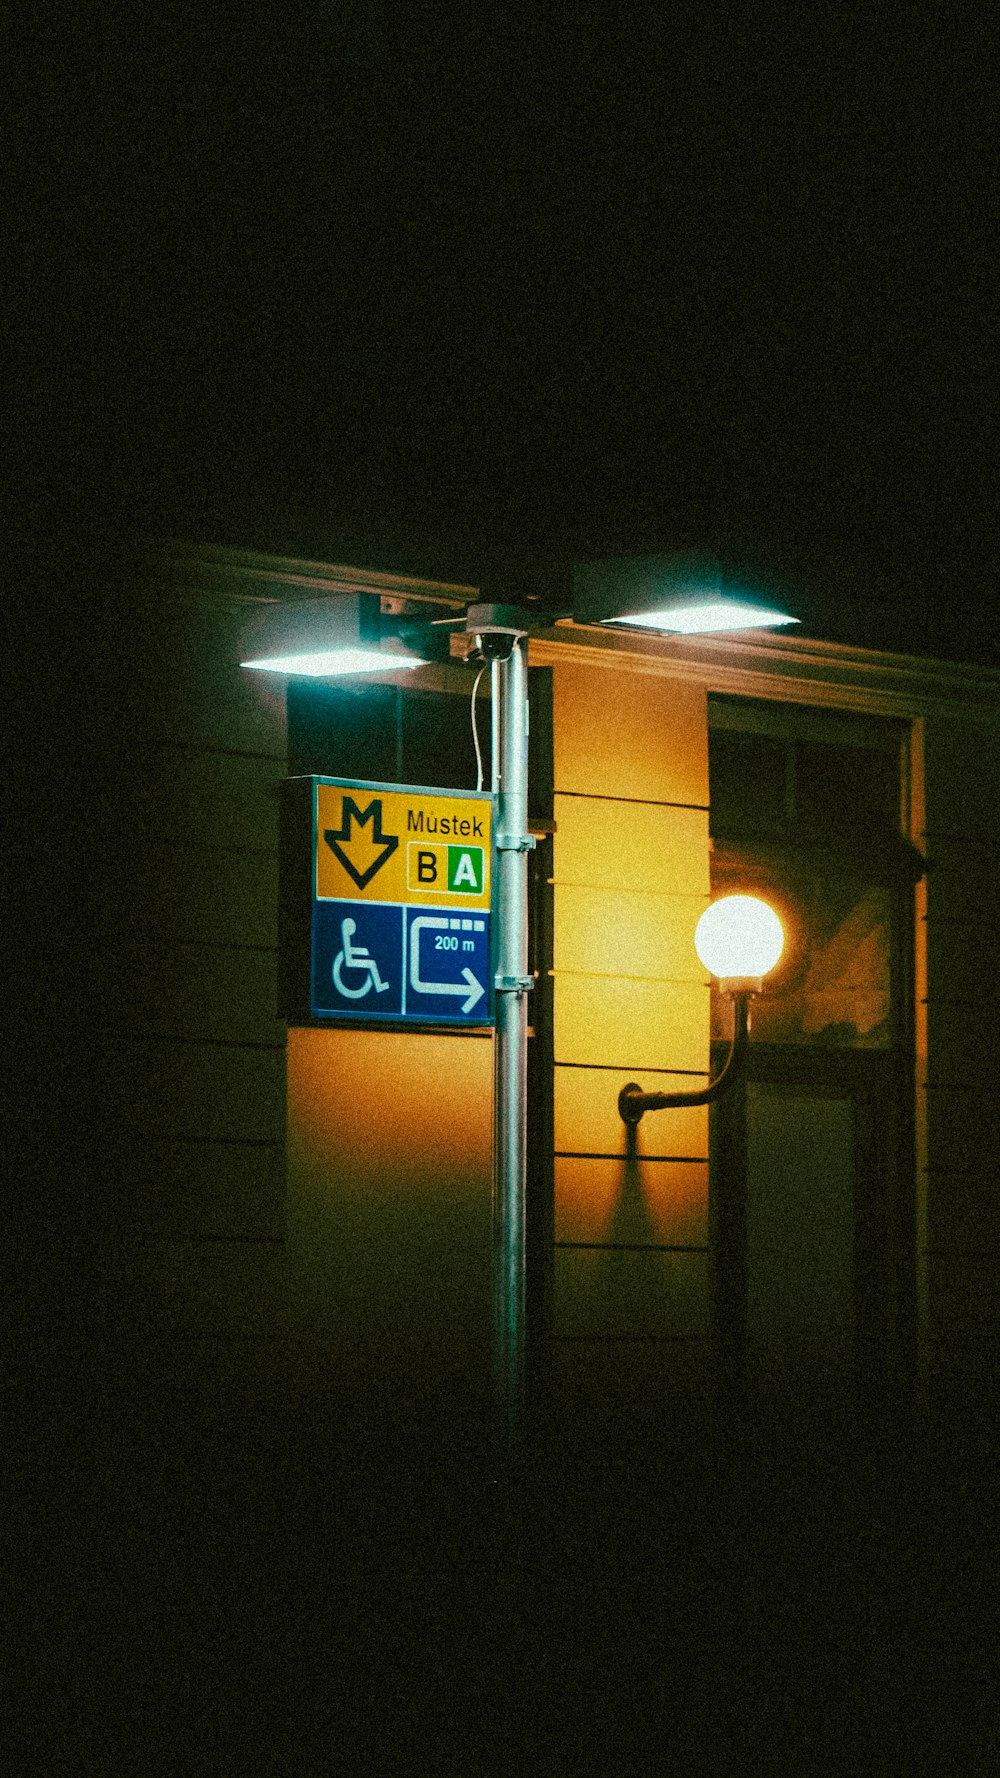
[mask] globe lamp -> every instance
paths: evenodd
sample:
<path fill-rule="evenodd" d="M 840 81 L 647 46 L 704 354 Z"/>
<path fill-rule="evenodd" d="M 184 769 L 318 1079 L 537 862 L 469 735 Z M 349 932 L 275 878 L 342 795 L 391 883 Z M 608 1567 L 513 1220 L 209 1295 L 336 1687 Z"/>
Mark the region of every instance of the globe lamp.
<path fill-rule="evenodd" d="M 781 921 L 770 905 L 753 895 L 736 894 L 724 897 L 710 904 L 700 917 L 694 935 L 695 950 L 704 967 L 719 980 L 720 987 L 727 992 L 760 992 L 763 977 L 776 966 L 784 946 L 784 931 Z"/>

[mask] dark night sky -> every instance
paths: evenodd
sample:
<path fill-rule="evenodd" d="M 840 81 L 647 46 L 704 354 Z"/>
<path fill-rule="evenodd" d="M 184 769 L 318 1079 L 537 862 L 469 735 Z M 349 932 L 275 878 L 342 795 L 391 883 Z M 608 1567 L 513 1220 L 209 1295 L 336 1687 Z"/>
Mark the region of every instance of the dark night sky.
<path fill-rule="evenodd" d="M 794 571 L 815 632 L 906 649 L 1000 656 L 995 630 L 995 236 L 985 15 L 930 5 L 865 26 L 845 7 L 662 10 L 655 21 L 580 13 L 566 36 L 511 13 L 412 7 L 407 23 L 371 1 L 157 22 L 126 40 L 118 23 L 40 58 L 31 172 L 54 223 L 40 234 L 46 366 L 55 350 L 60 467 L 80 513 L 187 535 L 336 554 L 344 539 L 368 538 L 373 559 L 476 577 L 490 558 L 535 561 L 715 544 Z M 48 431 L 54 402 L 29 397 L 28 420 Z"/>

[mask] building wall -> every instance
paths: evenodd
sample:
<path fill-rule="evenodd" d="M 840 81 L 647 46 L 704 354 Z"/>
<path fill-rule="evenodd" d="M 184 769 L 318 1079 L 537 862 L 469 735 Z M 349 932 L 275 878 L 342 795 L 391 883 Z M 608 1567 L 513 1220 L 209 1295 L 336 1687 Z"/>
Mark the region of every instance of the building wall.
<path fill-rule="evenodd" d="M 997 835 L 1000 820 L 1000 734 L 995 726 L 938 714 L 922 723 L 923 845 L 929 864 L 919 912 L 926 935 L 926 956 L 919 988 L 918 1051 L 921 1135 L 920 1216 L 921 1270 L 925 1309 L 927 1375 L 937 1400 L 959 1407 L 996 1406 L 1000 1371 L 1000 1212 L 1000 1103 L 994 1083 L 999 1051 L 994 988 L 1000 959 Z"/>
<path fill-rule="evenodd" d="M 301 596 L 301 575 L 259 577 L 193 557 L 168 574 L 162 565 L 136 593 L 137 634 L 127 680 L 115 681 L 115 638 L 106 639 L 122 744 L 94 802 L 113 881 L 99 931 L 108 1086 L 105 1148 L 119 1183 L 113 1241 L 122 1333 L 146 1363 L 210 1409 L 234 1394 L 290 1396 L 401 1366 L 430 1409 L 483 1402 L 488 1379 L 491 1041 L 477 1037 L 286 1030 L 276 1015 L 277 789 L 287 770 L 283 684 L 238 668 L 264 599 Z M 916 663 L 901 693 L 873 666 L 860 692 L 834 650 L 811 681 L 789 647 L 784 688 L 768 669 L 698 667 L 690 647 L 677 674 L 550 642 L 532 655 L 554 666 L 553 962 L 555 1247 L 553 1253 L 554 1373 L 560 1400 L 578 1420 L 641 1393 L 693 1421 L 707 1403 L 709 1316 L 707 1110 L 669 1111 L 642 1120 L 632 1154 L 615 1103 L 622 1083 L 696 1085 L 709 1067 L 709 993 L 690 940 L 708 893 L 707 689 L 908 713 L 915 725 L 911 831 L 930 861 L 917 895 L 918 1257 L 926 1373 L 938 1390 L 975 1399 L 997 1386 L 998 1121 L 993 1092 L 999 700 L 990 685 L 965 709 L 961 669 L 930 698 Z"/>
<path fill-rule="evenodd" d="M 210 1407 L 233 1392 L 256 1391 L 272 1369 L 285 1214 L 285 1029 L 276 1011 L 278 787 L 286 772 L 284 699 L 280 687 L 238 669 L 264 590 L 229 579 L 218 584 L 192 564 L 177 574 L 153 576 L 135 616 L 141 646 L 130 648 L 118 782 L 109 785 L 107 822 L 124 860 L 109 984 L 122 1054 L 122 1094 L 114 1129 L 127 1187 L 120 1268 L 131 1338 L 160 1378 Z"/>
<path fill-rule="evenodd" d="M 276 599 L 302 597 L 310 577 L 223 570 L 185 559 L 137 592 L 136 626 L 143 639 L 122 694 L 124 746 L 103 800 L 103 827 L 120 848 L 122 894 L 108 910 L 108 1006 L 117 1031 L 109 1073 L 119 1089 L 113 1129 L 122 1200 L 117 1272 L 124 1332 L 140 1371 L 195 1415 L 248 1405 L 305 1413 L 380 1385 L 423 1413 L 482 1414 L 489 1388 L 492 1042 L 480 1037 L 287 1028 L 277 1014 L 278 791 L 288 772 L 284 680 L 240 670 L 262 611 Z"/>
<path fill-rule="evenodd" d="M 297 1028 L 288 1033 L 288 1158 L 281 1340 L 290 1394 L 305 1407 L 317 1396 L 370 1394 L 373 1403 L 407 1402 L 406 1413 L 475 1438 L 484 1427 L 490 1387 L 491 1290 L 492 1039 L 464 1034 Z"/>
<path fill-rule="evenodd" d="M 709 895 L 707 696 L 701 686 L 616 671 L 614 667 L 554 664 L 553 1002 L 555 1183 L 553 1314 L 555 1386 L 564 1411 L 581 1426 L 638 1400 L 697 1413 L 707 1400 L 709 1319 L 707 1107 L 669 1111 L 644 1119 L 630 1142 L 616 1106 L 620 1087 L 633 1078 L 652 1090 L 703 1085 L 709 1064 L 709 983 L 693 949 L 693 929 Z"/>

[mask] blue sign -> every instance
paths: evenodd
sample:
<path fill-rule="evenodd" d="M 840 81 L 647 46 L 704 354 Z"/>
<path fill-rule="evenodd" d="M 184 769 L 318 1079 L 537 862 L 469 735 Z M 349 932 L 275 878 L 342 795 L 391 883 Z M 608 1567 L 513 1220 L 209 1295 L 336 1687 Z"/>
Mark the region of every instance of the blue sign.
<path fill-rule="evenodd" d="M 317 901 L 313 909 L 312 1010 L 315 1015 L 346 1014 L 380 1018 L 400 1018 L 404 1006 L 403 910 L 400 906 L 350 901 Z"/>
<path fill-rule="evenodd" d="M 487 911 L 459 917 L 450 909 L 427 909 L 410 906 L 406 908 L 406 1012 L 427 1019 L 479 1023 L 485 1022 L 491 1017 L 489 919 Z"/>
<path fill-rule="evenodd" d="M 489 912 L 455 913 L 454 909 L 348 900 L 316 900 L 313 912 L 312 974 L 311 1000 L 313 1016 L 339 1016 L 357 1019 L 481 1025 L 492 1020 Z"/>

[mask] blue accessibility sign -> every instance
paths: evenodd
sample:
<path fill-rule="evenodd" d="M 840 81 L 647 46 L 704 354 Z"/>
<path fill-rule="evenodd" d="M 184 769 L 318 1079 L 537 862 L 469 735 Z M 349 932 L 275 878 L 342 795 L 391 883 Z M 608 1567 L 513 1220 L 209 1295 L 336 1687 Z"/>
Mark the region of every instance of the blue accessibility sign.
<path fill-rule="evenodd" d="M 312 1006 L 315 1015 L 346 1014 L 380 1018 L 400 1018 L 404 1005 L 403 912 L 402 906 L 340 901 L 316 902 L 313 925 Z"/>
<path fill-rule="evenodd" d="M 489 914 L 486 910 L 463 915 L 446 908 L 339 900 L 317 901 L 314 908 L 312 963 L 312 1006 L 313 1016 L 477 1025 L 492 1019 Z"/>

